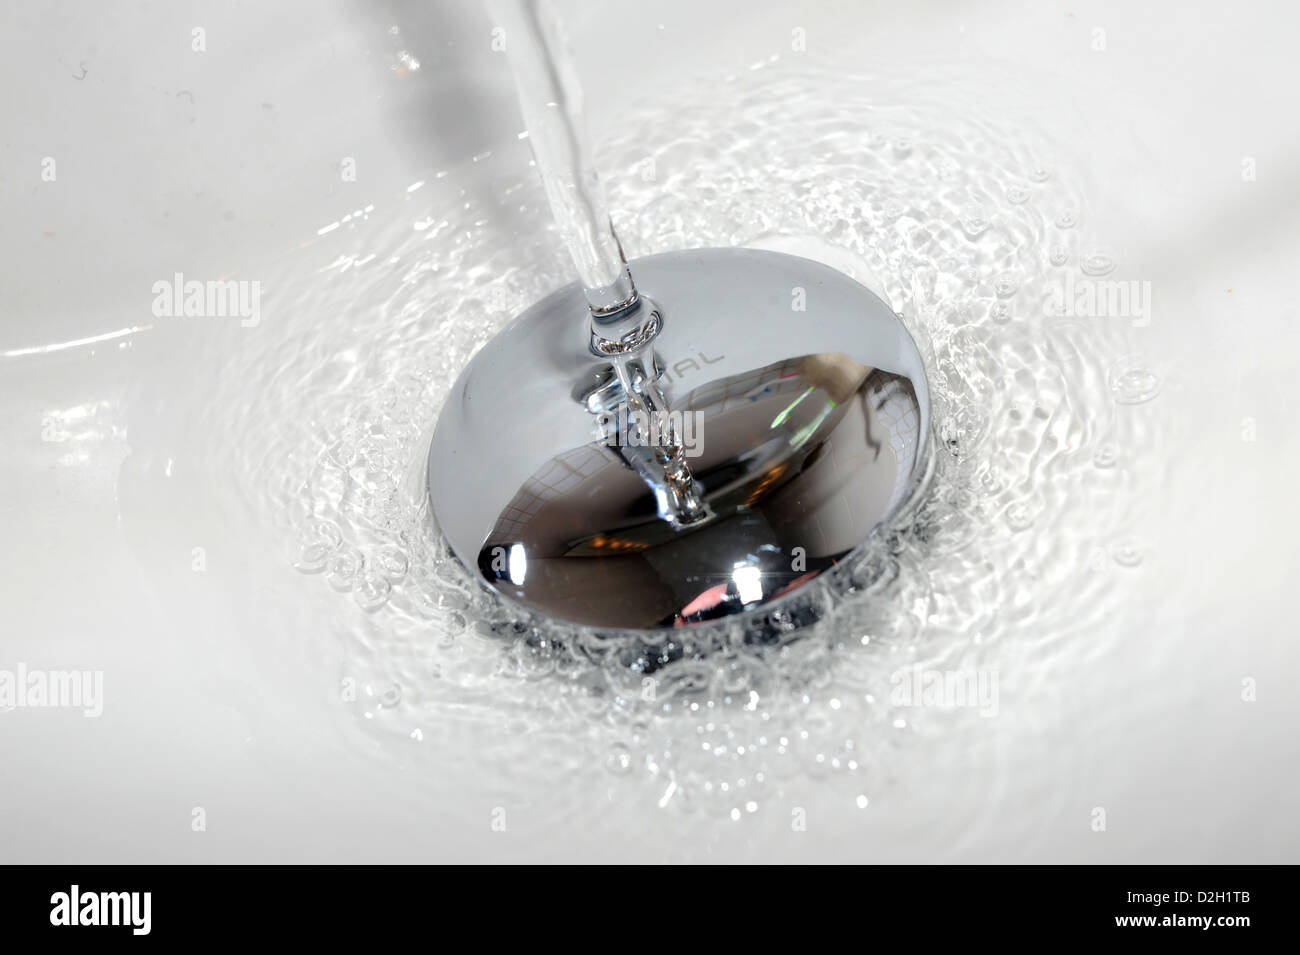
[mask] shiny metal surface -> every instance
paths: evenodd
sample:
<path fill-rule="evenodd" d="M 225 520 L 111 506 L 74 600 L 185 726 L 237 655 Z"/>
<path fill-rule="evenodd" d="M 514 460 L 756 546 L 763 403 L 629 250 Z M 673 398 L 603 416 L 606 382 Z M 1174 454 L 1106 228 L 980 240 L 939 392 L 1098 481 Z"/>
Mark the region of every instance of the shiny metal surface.
<path fill-rule="evenodd" d="M 436 426 L 428 460 L 429 495 L 435 518 L 458 558 L 503 596 L 547 617 L 600 628 L 641 631 L 680 627 L 775 606 L 852 553 L 906 504 L 919 486 L 928 455 L 929 395 L 918 349 L 891 308 L 860 284 L 819 263 L 782 253 L 741 249 L 709 249 L 650 256 L 631 263 L 639 286 L 658 314 L 658 332 L 628 354 L 599 354 L 592 346 L 592 318 L 580 284 L 566 286 L 529 309 L 475 356 L 459 379 Z"/>

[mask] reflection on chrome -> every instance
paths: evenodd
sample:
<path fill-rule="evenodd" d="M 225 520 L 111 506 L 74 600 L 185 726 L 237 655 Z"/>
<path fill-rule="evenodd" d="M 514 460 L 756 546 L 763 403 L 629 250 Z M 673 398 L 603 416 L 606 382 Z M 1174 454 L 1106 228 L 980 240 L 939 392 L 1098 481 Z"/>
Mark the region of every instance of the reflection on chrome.
<path fill-rule="evenodd" d="M 569 286 L 527 312 L 472 360 L 439 422 L 429 459 L 429 483 L 434 515 L 456 554 L 502 596 L 554 619 L 616 631 L 680 628 L 773 606 L 843 561 L 904 506 L 919 486 L 927 452 L 928 400 L 920 356 L 898 317 L 864 287 L 825 266 L 784 254 L 746 250 L 708 250 L 656 256 L 634 262 L 636 273 L 664 306 L 660 333 L 629 356 L 602 356 L 585 347 L 589 321 L 580 286 Z M 681 441 L 608 440 L 595 422 L 647 420 L 629 412 L 690 415 L 699 428 L 689 461 Z M 790 312 L 790 288 L 810 288 L 807 313 Z"/>
<path fill-rule="evenodd" d="M 708 435 L 692 468 L 709 514 L 688 530 L 664 514 L 664 490 L 652 480 L 651 448 L 613 448 L 598 440 L 556 456 L 521 485 L 481 546 L 479 565 L 486 579 L 517 600 L 560 607 L 566 620 L 607 627 L 632 617 L 642 626 L 679 626 L 727 615 L 793 590 L 831 566 L 864 540 L 906 491 L 917 462 L 920 417 L 915 393 L 907 379 L 860 365 L 842 354 L 805 356 L 712 383 L 688 394 L 684 407 L 704 414 Z M 527 552 L 531 573 L 526 588 L 514 568 L 521 548 Z M 506 549 L 511 555 L 508 574 L 493 569 L 493 555 Z M 731 552 L 744 558 L 728 564 L 722 559 Z"/>

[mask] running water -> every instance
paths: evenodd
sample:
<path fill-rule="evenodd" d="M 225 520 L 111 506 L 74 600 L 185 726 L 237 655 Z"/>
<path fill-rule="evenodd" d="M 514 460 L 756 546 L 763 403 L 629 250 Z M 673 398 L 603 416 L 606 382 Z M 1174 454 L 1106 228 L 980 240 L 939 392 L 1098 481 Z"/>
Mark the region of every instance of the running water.
<path fill-rule="evenodd" d="M 690 468 L 665 395 L 655 379 L 653 364 L 638 357 L 659 331 L 661 320 L 658 304 L 640 298 L 610 216 L 596 166 L 587 145 L 581 87 L 557 19 L 544 0 L 495 0 L 491 7 L 503 28 L 519 101 L 536 162 L 560 236 L 577 269 L 592 315 L 592 351 L 609 358 L 633 422 L 649 422 L 651 434 L 634 441 L 611 441 L 655 496 L 659 515 L 676 528 L 704 522 L 709 514 Z"/>
<path fill-rule="evenodd" d="M 618 313 L 636 302 L 636 289 L 606 205 L 604 191 L 586 139 L 581 86 L 561 32 L 561 25 L 544 0 L 494 0 L 490 7 L 505 32 L 505 43 L 527 132 L 560 236 L 573 260 L 594 315 Z"/>
<path fill-rule="evenodd" d="M 359 744 L 420 769 L 419 782 L 505 780 L 515 793 L 554 793 L 535 811 L 560 826 L 594 810 L 581 794 L 608 790 L 611 802 L 769 820 L 772 833 L 789 832 L 790 800 L 824 815 L 888 803 L 890 786 L 905 779 L 912 795 L 933 792 L 933 813 L 914 806 L 916 819 L 945 819 L 954 840 L 971 835 L 998 794 L 998 778 L 984 778 L 961 806 L 924 780 L 940 765 L 949 781 L 1004 773 L 1010 754 L 991 752 L 979 708 L 920 707 L 906 692 L 914 673 L 1002 674 L 996 705 L 1013 718 L 1023 701 L 1054 692 L 1107 643 L 1104 634 L 1125 579 L 1143 568 L 1133 515 L 1160 452 L 1151 417 L 1159 371 L 1136 356 L 1126 321 L 1065 316 L 1042 306 L 1052 289 L 1104 261 L 1116 277 L 1123 267 L 1087 230 L 1088 209 L 1065 152 L 983 114 L 975 91 L 946 82 L 941 63 L 910 85 L 887 73 L 810 72 L 766 62 L 736 76 L 684 77 L 681 90 L 661 89 L 655 108 L 633 108 L 598 152 L 631 256 L 703 246 L 762 246 L 817 258 L 871 285 L 900 312 L 926 356 L 940 448 L 933 490 L 913 525 L 864 554 L 860 586 L 772 653 L 746 646 L 738 633 L 683 647 L 682 659 L 646 677 L 638 649 L 557 627 L 521 627 L 461 569 L 429 524 L 422 473 L 430 427 L 461 368 L 483 342 L 572 273 L 545 222 L 546 204 L 521 146 L 508 145 L 490 160 L 429 175 L 269 273 L 260 335 L 226 344 L 201 410 L 214 460 L 240 492 L 228 509 L 321 582 L 311 607 L 275 628 L 329 668 L 321 711 L 336 712 L 339 681 L 361 688 L 345 707 Z M 611 231 L 589 227 L 587 285 L 599 289 L 622 259 Z M 1054 766 L 1054 781 L 1080 770 L 1061 763 L 1049 725 L 1038 746 L 1021 745 L 1015 760 Z M 924 757 L 908 761 L 910 738 L 925 737 Z M 608 222 L 602 203 L 581 221 Z M 774 617 L 767 625 L 792 632 L 795 622 Z"/>

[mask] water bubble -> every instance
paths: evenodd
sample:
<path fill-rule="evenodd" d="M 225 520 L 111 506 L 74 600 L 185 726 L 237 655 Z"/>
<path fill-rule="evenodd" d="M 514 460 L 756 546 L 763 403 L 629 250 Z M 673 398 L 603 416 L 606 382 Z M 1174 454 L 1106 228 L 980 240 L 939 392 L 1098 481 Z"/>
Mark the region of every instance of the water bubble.
<path fill-rule="evenodd" d="M 1078 223 L 1078 219 L 1077 214 L 1072 211 L 1067 210 L 1059 213 L 1054 221 L 1056 226 L 1061 229 L 1073 229 Z"/>
<path fill-rule="evenodd" d="M 999 301 L 992 304 L 989 314 L 993 321 L 999 323 L 1004 323 L 1010 320 L 1011 314 L 1011 310 L 1009 304 L 1004 301 Z"/>
<path fill-rule="evenodd" d="M 957 177 L 961 170 L 961 165 L 954 159 L 950 157 L 943 157 L 936 163 L 936 171 L 939 178 L 943 180 L 951 180 Z"/>
<path fill-rule="evenodd" d="M 329 446 L 324 457 L 325 462 L 335 467 L 345 469 L 351 467 L 354 463 L 356 451 L 355 445 L 345 438 L 340 438 Z"/>
<path fill-rule="evenodd" d="M 1016 531 L 1023 531 L 1033 526 L 1035 518 L 1033 512 L 1029 506 L 1022 502 L 1015 502 L 1008 506 L 1005 512 L 1006 521 L 1011 528 Z"/>
<path fill-rule="evenodd" d="M 409 565 L 408 559 L 403 552 L 395 548 L 386 548 L 379 551 L 373 558 L 373 565 L 375 570 L 384 577 L 391 581 L 399 580 L 406 575 Z"/>
<path fill-rule="evenodd" d="M 964 304 L 946 312 L 946 320 L 948 324 L 960 327 L 972 324 L 973 316 L 970 306 Z"/>
<path fill-rule="evenodd" d="M 364 611 L 373 612 L 382 606 L 389 600 L 391 593 L 391 583 L 382 577 L 366 575 L 354 583 L 353 596 L 355 601 Z"/>
<path fill-rule="evenodd" d="M 352 589 L 354 579 L 364 565 L 364 560 L 360 552 L 353 549 L 337 553 L 328 560 L 326 566 L 326 579 L 335 590 L 346 592 Z"/>
<path fill-rule="evenodd" d="M 971 202 L 962 208 L 960 217 L 961 227 L 968 238 L 976 238 L 988 230 L 991 224 L 988 215 L 981 205 Z"/>
<path fill-rule="evenodd" d="M 1111 256 L 1103 252 L 1095 252 L 1085 255 L 1080 262 L 1080 267 L 1084 274 L 1095 277 L 1103 276 L 1114 270 L 1115 264 Z"/>
<path fill-rule="evenodd" d="M 417 377 L 413 375 L 406 375 L 398 386 L 399 392 L 402 398 L 407 401 L 414 401 L 418 399 L 425 393 L 426 387 L 425 383 Z"/>
<path fill-rule="evenodd" d="M 909 157 L 913 151 L 913 145 L 911 139 L 904 137 L 899 137 L 894 140 L 893 147 L 893 151 L 895 158 L 903 159 Z"/>
<path fill-rule="evenodd" d="M 332 522 L 325 520 L 315 520 L 308 525 L 307 531 L 309 535 L 333 548 L 341 546 L 343 539 L 342 532 L 338 526 Z"/>
<path fill-rule="evenodd" d="M 1131 568 L 1140 565 L 1143 559 L 1143 551 L 1137 540 L 1126 538 L 1112 544 L 1110 548 L 1111 556 L 1118 565 Z"/>
<path fill-rule="evenodd" d="M 402 699 L 402 693 L 400 685 L 393 683 L 387 686 L 381 693 L 379 697 L 379 705 L 383 708 L 390 709 L 399 705 Z"/>
<path fill-rule="evenodd" d="M 1069 258 L 1069 251 L 1064 245 L 1056 244 L 1051 247 L 1049 251 L 1049 260 L 1052 265 L 1057 266 L 1065 265 Z"/>
<path fill-rule="evenodd" d="M 1051 170 L 1044 166 L 1036 163 L 1029 171 L 1028 176 L 1033 182 L 1040 183 L 1044 182 L 1051 178 Z"/>
<path fill-rule="evenodd" d="M 626 775 L 632 768 L 632 756 L 626 744 L 620 742 L 612 745 L 607 753 L 605 761 L 606 768 L 612 773 L 618 775 Z"/>
<path fill-rule="evenodd" d="M 994 283 L 994 289 L 995 295 L 999 298 L 1008 298 L 1015 295 L 1020 286 L 1020 282 L 1019 278 L 1015 273 L 1005 272 L 998 275 Z"/>
<path fill-rule="evenodd" d="M 986 465 L 981 468 L 975 479 L 986 496 L 992 496 L 1001 492 L 1006 486 L 1006 480 L 992 465 Z"/>
<path fill-rule="evenodd" d="M 1007 199 L 1011 204 L 1016 205 L 1022 204 L 1028 200 L 1030 196 L 1030 192 L 1027 186 L 1020 183 L 1013 183 L 1007 188 L 1006 195 Z"/>
<path fill-rule="evenodd" d="M 1139 404 L 1149 401 L 1158 395 L 1162 384 L 1160 377 L 1153 371 L 1146 367 L 1141 358 L 1137 356 L 1130 356 L 1114 364 L 1108 374 L 1108 380 L 1111 391 L 1116 401 L 1121 404 Z"/>
<path fill-rule="evenodd" d="M 330 546 L 323 542 L 315 541 L 301 545 L 297 556 L 293 563 L 294 568 L 304 573 L 317 573 L 324 569 L 332 550 Z"/>
<path fill-rule="evenodd" d="M 460 611 L 469 609 L 471 602 L 469 594 L 456 588 L 442 586 L 430 594 L 433 609 L 445 611 Z"/>
<path fill-rule="evenodd" d="M 1118 451 L 1115 445 L 1107 443 L 1100 446 L 1093 455 L 1093 462 L 1094 466 L 1100 469 L 1108 469 L 1114 467 L 1118 460 Z"/>

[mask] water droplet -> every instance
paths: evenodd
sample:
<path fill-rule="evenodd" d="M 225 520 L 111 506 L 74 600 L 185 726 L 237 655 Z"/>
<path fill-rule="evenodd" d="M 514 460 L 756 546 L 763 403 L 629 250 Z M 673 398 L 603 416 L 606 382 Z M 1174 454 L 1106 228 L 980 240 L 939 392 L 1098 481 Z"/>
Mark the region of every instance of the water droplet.
<path fill-rule="evenodd" d="M 388 601 L 391 594 L 391 585 L 388 580 L 381 577 L 367 575 L 358 580 L 354 586 L 353 594 L 355 602 L 364 610 L 371 612 L 382 606 Z"/>
<path fill-rule="evenodd" d="M 946 313 L 946 320 L 948 324 L 955 326 L 966 326 L 972 324 L 973 316 L 969 305 L 964 304 L 951 310 Z"/>
<path fill-rule="evenodd" d="M 411 375 L 407 375 L 398 386 L 401 397 L 407 401 L 415 401 L 423 395 L 426 389 L 424 384 L 418 377 Z"/>
<path fill-rule="evenodd" d="M 1096 252 L 1085 255 L 1080 262 L 1080 267 L 1084 274 L 1095 277 L 1107 274 L 1115 269 L 1115 264 L 1111 256 L 1103 252 Z"/>
<path fill-rule="evenodd" d="M 328 544 L 316 541 L 301 545 L 298 556 L 292 565 L 302 573 L 317 573 L 324 569 L 332 549 Z"/>
<path fill-rule="evenodd" d="M 309 524 L 307 530 L 309 535 L 333 548 L 341 546 L 343 539 L 342 531 L 335 523 L 325 520 L 316 520 Z"/>
<path fill-rule="evenodd" d="M 1066 247 L 1058 244 L 1052 246 L 1049 252 L 1049 260 L 1052 265 L 1057 266 L 1065 265 L 1069 258 L 1069 253 Z"/>
<path fill-rule="evenodd" d="M 998 275 L 994 284 L 994 291 L 997 297 L 1002 298 L 1008 298 L 1016 294 L 1020 286 L 1020 282 L 1018 276 L 1013 273 L 1005 272 Z"/>
<path fill-rule="evenodd" d="M 1008 525 L 1015 531 L 1024 531 L 1034 524 L 1034 515 L 1030 508 L 1022 502 L 1015 502 L 1007 507 L 1005 514 Z"/>
<path fill-rule="evenodd" d="M 1017 205 L 1022 204 L 1028 200 L 1030 196 L 1030 191 L 1025 185 L 1018 183 L 1014 183 L 1008 187 L 1006 194 L 1008 201 L 1012 204 Z"/>
<path fill-rule="evenodd" d="M 960 218 L 961 226 L 966 235 L 970 238 L 976 238 L 988 230 L 991 224 L 986 211 L 978 204 L 972 203 L 963 207 Z"/>
<path fill-rule="evenodd" d="M 1111 556 L 1118 565 L 1131 568 L 1140 565 L 1143 559 L 1143 552 L 1138 542 L 1130 538 L 1126 538 L 1112 544 L 1110 548 Z"/>
<path fill-rule="evenodd" d="M 346 592 L 352 589 L 354 579 L 365 562 L 360 553 L 354 550 L 348 550 L 336 554 L 329 559 L 326 566 L 326 578 L 333 588 L 341 592 Z"/>
<path fill-rule="evenodd" d="M 1004 323 L 1010 320 L 1011 314 L 1011 309 L 1007 302 L 1003 301 L 994 302 L 990 309 L 990 316 L 993 321 L 1000 323 Z"/>
<path fill-rule="evenodd" d="M 400 685 L 394 683 L 387 686 L 381 693 L 379 699 L 379 705 L 384 708 L 395 708 L 401 701 L 402 697 L 402 693 Z"/>
<path fill-rule="evenodd" d="M 615 743 L 610 748 L 606 756 L 605 764 L 609 771 L 617 775 L 624 775 L 631 771 L 632 763 L 632 757 L 628 747 L 622 743 Z"/>
<path fill-rule="evenodd" d="M 409 565 L 406 555 L 396 548 L 385 548 L 377 553 L 373 560 L 374 569 L 384 577 L 391 581 L 399 580 L 406 575 Z"/>
<path fill-rule="evenodd" d="M 905 137 L 895 138 L 893 145 L 893 152 L 895 157 L 902 159 L 909 157 L 913 151 L 913 145 L 911 140 Z"/>
<path fill-rule="evenodd" d="M 355 445 L 346 438 L 340 438 L 329 447 L 325 455 L 325 461 L 336 467 L 346 469 L 353 465 L 356 452 Z"/>
<path fill-rule="evenodd" d="M 992 496 L 1002 491 L 1005 486 L 1005 482 L 1001 476 L 994 471 L 992 467 L 988 467 L 981 470 L 977 479 L 980 486 L 987 495 Z"/>
<path fill-rule="evenodd" d="M 1093 465 L 1100 469 L 1108 469 L 1114 467 L 1118 460 L 1118 449 L 1112 444 L 1104 444 L 1096 450 L 1093 456 Z"/>
<path fill-rule="evenodd" d="M 396 56 L 396 61 L 392 68 L 397 71 L 405 70 L 409 73 L 419 73 L 420 69 L 420 61 L 406 49 L 402 49 Z"/>
<path fill-rule="evenodd" d="M 1032 181 L 1040 183 L 1048 180 L 1052 175 L 1051 170 L 1044 166 L 1035 164 L 1029 171 L 1029 177 Z"/>
<path fill-rule="evenodd" d="M 1123 404 L 1140 404 L 1151 400 L 1159 393 L 1162 382 L 1158 375 L 1143 364 L 1140 357 L 1131 356 L 1117 362 L 1110 370 L 1108 376 L 1109 386 L 1117 402 Z"/>
<path fill-rule="evenodd" d="M 1072 211 L 1063 211 L 1055 218 L 1055 225 L 1061 229 L 1073 229 L 1078 223 L 1078 216 Z"/>
<path fill-rule="evenodd" d="M 867 809 L 869 805 L 869 798 L 864 794 L 859 794 L 854 801 L 858 809 Z"/>

